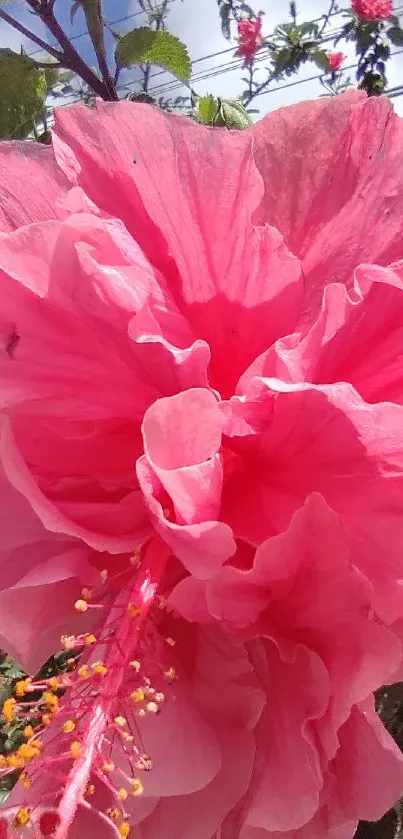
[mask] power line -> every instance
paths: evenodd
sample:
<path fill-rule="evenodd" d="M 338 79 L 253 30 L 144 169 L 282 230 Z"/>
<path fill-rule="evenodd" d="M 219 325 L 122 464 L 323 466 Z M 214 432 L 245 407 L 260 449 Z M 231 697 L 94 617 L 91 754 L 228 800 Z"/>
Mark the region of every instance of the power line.
<path fill-rule="evenodd" d="M 234 58 L 228 62 L 224 62 L 213 67 L 206 68 L 192 75 L 192 85 L 220 75 L 243 68 L 243 59 Z M 159 95 L 166 93 L 170 93 L 185 86 L 182 82 L 176 79 L 171 79 L 149 89 L 149 93 Z M 230 53 L 234 56 L 234 45 L 230 47 L 198 58 L 192 62 L 192 66 L 211 58 L 215 58 Z M 341 33 L 341 27 L 329 33 L 320 43 L 325 43 L 332 40 Z M 137 79 L 132 79 L 120 86 L 119 90 L 130 90 L 131 86 L 137 82 Z M 161 70 L 150 74 L 149 78 L 153 79 L 160 76 L 165 76 L 167 71 Z M 255 63 L 260 64 L 267 61 L 268 56 L 265 54 L 258 56 Z M 75 97 L 75 92 L 66 95 Z"/>
<path fill-rule="evenodd" d="M 196 84 L 221 75 L 241 69 L 243 65 L 242 59 L 234 59 L 196 72 L 192 77 L 192 84 Z M 186 86 L 180 81 L 176 79 L 170 79 L 149 89 L 149 94 L 162 95 L 172 93 Z M 257 96 L 265 95 L 283 89 L 319 79 L 324 73 L 319 73 L 304 79 L 298 79 L 257 94 Z M 193 65 L 231 53 L 234 54 L 234 45 L 227 48 L 205 55 L 200 56 L 191 63 Z M 74 90 L 71 94 L 67 94 L 65 98 L 74 97 L 71 102 L 66 102 L 58 107 L 64 107 L 80 101 L 85 97 Z M 114 25 L 134 18 L 144 13 L 139 11 L 112 21 L 109 25 Z M 322 39 L 321 44 L 332 40 L 343 31 L 338 27 L 330 32 Z M 129 90 L 138 80 L 133 79 L 120 86 L 118 91 Z M 160 70 L 150 74 L 150 79 L 166 75 L 166 71 Z M 256 64 L 262 64 L 269 57 L 265 54 L 256 58 Z M 88 31 L 71 36 L 71 40 L 76 40 L 88 35 Z M 322 21 L 324 16 L 319 16 L 311 22 L 316 23 Z M 403 10 L 403 5 L 394 10 L 397 15 Z M 331 17 L 335 17 L 341 13 L 332 11 Z M 403 50 L 392 52 L 391 56 L 400 54 Z M 347 70 L 352 69 L 357 66 L 353 64 L 345 68 Z M 29 55 L 37 54 L 43 50 L 37 50 Z M 175 0 L 168 0 L 171 4 Z M 399 92 L 392 95 L 401 95 Z M 268 38 L 273 37 L 273 32 Z"/>

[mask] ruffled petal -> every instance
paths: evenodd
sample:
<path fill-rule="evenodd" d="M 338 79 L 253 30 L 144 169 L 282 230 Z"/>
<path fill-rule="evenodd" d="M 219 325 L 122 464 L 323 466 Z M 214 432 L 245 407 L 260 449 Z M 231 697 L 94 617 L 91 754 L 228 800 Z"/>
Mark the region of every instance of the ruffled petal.
<path fill-rule="evenodd" d="M 174 298 L 190 322 L 196 335 L 208 342 L 212 352 L 210 372 L 212 385 L 229 396 L 245 367 L 270 343 L 293 328 L 298 318 L 302 292 L 301 272 L 298 261 L 288 251 L 279 232 L 267 227 L 255 228 L 250 220 L 262 197 L 262 183 L 251 154 L 251 143 L 247 134 L 206 128 L 141 105 L 120 102 L 118 106 L 99 104 L 94 115 L 79 107 L 57 112 L 55 147 L 59 163 L 101 208 L 122 218 L 153 264 L 166 274 Z M 113 157 L 108 154 L 109 144 L 114 147 Z M 163 169 L 164 179 L 157 177 Z"/>
<path fill-rule="evenodd" d="M 0 232 L 8 233 L 22 226 L 30 223 L 59 217 L 58 202 L 67 192 L 70 186 L 68 180 L 57 166 L 52 148 L 29 142 L 2 142 L 0 149 L 0 177 L 1 189 L 0 212 Z"/>
<path fill-rule="evenodd" d="M 265 196 L 255 217 L 256 223 L 270 223 L 282 232 L 289 247 L 302 261 L 305 283 L 305 316 L 308 322 L 319 307 L 324 287 L 332 282 L 340 282 L 349 287 L 353 285 L 354 270 L 360 262 L 374 262 L 385 265 L 402 257 L 401 221 L 400 212 L 402 197 L 402 147 L 403 137 L 401 121 L 386 98 L 368 98 L 355 90 L 329 100 L 310 101 L 274 111 L 247 131 L 253 138 L 255 160 L 265 182 Z"/>

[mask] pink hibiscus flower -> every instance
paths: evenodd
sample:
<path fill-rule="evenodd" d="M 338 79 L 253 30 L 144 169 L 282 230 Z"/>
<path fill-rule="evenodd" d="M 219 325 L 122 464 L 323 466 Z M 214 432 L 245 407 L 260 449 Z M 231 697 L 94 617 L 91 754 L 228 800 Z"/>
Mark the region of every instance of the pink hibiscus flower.
<path fill-rule="evenodd" d="M 330 72 L 334 73 L 339 70 L 346 56 L 341 52 L 335 52 L 333 53 L 328 53 L 327 56 L 328 65 Z"/>
<path fill-rule="evenodd" d="M 393 0 L 352 0 L 352 9 L 358 17 L 364 20 L 380 20 L 385 19 L 392 15 L 394 10 L 393 5 Z"/>
<path fill-rule="evenodd" d="M 253 61 L 256 53 L 264 44 L 264 38 L 261 33 L 262 27 L 262 12 L 255 19 L 243 18 L 239 20 L 237 25 L 238 37 L 238 48 L 235 54 L 244 58 L 244 65 L 250 65 Z"/>
<path fill-rule="evenodd" d="M 242 134 L 206 128 L 145 106 L 126 103 L 70 108 L 58 113 L 53 150 L 22 144 L 0 145 L 1 203 L 0 270 L 2 350 L 0 371 L 3 544 L 0 570 L 0 642 L 32 672 L 60 643 L 82 657 L 59 681 L 24 682 L 3 711 L 7 719 L 37 720 L 18 752 L 0 766 L 2 773 L 23 769 L 23 776 L 4 808 L 0 830 L 31 839 L 126 839 L 134 826 L 140 839 L 200 839 L 352 839 L 358 819 L 376 819 L 397 800 L 403 784 L 403 759 L 373 710 L 372 692 L 400 674 L 403 597 L 403 367 L 401 360 L 403 297 L 401 210 L 402 127 L 386 101 L 354 93 L 280 110 Z"/>

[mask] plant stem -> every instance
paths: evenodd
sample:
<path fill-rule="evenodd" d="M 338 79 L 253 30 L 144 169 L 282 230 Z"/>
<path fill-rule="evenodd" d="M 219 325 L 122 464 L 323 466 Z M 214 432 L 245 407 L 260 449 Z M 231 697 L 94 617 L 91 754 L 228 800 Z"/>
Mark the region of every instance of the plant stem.
<path fill-rule="evenodd" d="M 28 4 L 43 22 L 62 48 L 63 52 L 60 59 L 60 52 L 56 56 L 65 66 L 73 71 L 93 90 L 95 94 L 106 100 L 111 100 L 110 92 L 107 87 L 83 60 L 75 48 L 58 22 L 50 5 L 38 7 L 36 0 L 25 0 Z"/>
<path fill-rule="evenodd" d="M 54 57 L 60 62 L 61 62 L 64 56 L 61 52 L 53 48 L 34 33 L 33 33 L 6 12 L 0 9 L 0 19 L 2 19 L 15 29 L 35 43 L 45 51 L 46 51 Z"/>

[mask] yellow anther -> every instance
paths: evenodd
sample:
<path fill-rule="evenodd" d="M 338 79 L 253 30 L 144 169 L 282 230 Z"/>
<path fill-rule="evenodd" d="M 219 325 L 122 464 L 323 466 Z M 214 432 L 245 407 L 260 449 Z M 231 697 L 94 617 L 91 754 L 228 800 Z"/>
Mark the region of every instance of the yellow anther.
<path fill-rule="evenodd" d="M 146 706 L 146 710 L 150 713 L 157 713 L 159 709 L 158 704 L 155 702 L 148 702 Z"/>
<path fill-rule="evenodd" d="M 130 743 L 134 741 L 134 737 L 127 732 L 123 731 L 122 734 L 122 736 L 125 741 L 126 742 L 130 742 Z"/>
<path fill-rule="evenodd" d="M 176 673 L 175 669 L 171 666 L 165 672 L 164 670 L 164 675 L 167 680 L 171 682 L 176 680 Z"/>
<path fill-rule="evenodd" d="M 25 765 L 25 761 L 22 757 L 15 753 L 11 754 L 7 757 L 7 765 L 12 768 L 18 769 L 22 769 Z"/>
<path fill-rule="evenodd" d="M 155 701 L 158 703 L 162 703 L 165 701 L 165 697 L 164 693 L 160 692 L 157 692 L 155 695 Z"/>
<path fill-rule="evenodd" d="M 144 708 L 140 708 L 136 713 L 141 717 L 145 717 L 146 716 L 146 712 Z"/>
<path fill-rule="evenodd" d="M 80 757 L 81 751 L 81 745 L 78 741 L 74 741 L 70 746 L 70 751 L 73 758 L 76 759 Z"/>
<path fill-rule="evenodd" d="M 108 668 L 104 665 L 101 663 L 96 663 L 92 665 L 92 670 L 98 675 L 102 676 L 106 676 L 108 672 Z"/>
<path fill-rule="evenodd" d="M 5 756 L 4 755 L 0 755 L 0 769 L 2 769 L 6 767 L 7 765 L 7 760 Z"/>
<path fill-rule="evenodd" d="M 76 639 L 74 635 L 69 636 L 65 635 L 62 635 L 60 640 L 62 649 L 66 650 L 64 651 L 69 651 L 74 649 L 76 645 Z"/>
<path fill-rule="evenodd" d="M 96 643 L 98 641 L 97 640 L 96 636 L 92 634 L 87 634 L 84 639 L 84 643 L 86 646 L 90 646 Z"/>
<path fill-rule="evenodd" d="M 62 725 L 61 730 L 65 733 L 71 733 L 75 730 L 76 726 L 75 722 L 71 719 L 69 719 Z"/>
<path fill-rule="evenodd" d="M 47 683 L 49 687 L 52 691 L 56 691 L 58 689 L 59 685 L 59 681 L 57 677 L 52 677 L 48 679 Z"/>
<path fill-rule="evenodd" d="M 119 836 L 123 839 L 127 839 L 130 833 L 131 828 L 128 822 L 125 821 L 120 824 L 118 829 L 119 831 Z"/>
<path fill-rule="evenodd" d="M 133 603 L 129 603 L 127 609 L 129 616 L 133 618 L 138 617 L 141 613 L 141 611 L 137 605 Z"/>
<path fill-rule="evenodd" d="M 175 646 L 176 642 L 172 637 L 166 637 L 165 640 L 168 645 L 172 647 Z"/>
<path fill-rule="evenodd" d="M 29 739 L 34 736 L 34 732 L 35 734 L 33 727 L 30 725 L 29 725 L 25 727 L 23 731 L 24 735 L 27 739 Z"/>
<path fill-rule="evenodd" d="M 32 781 L 26 777 L 24 773 L 21 773 L 20 777 L 19 775 L 19 780 L 25 789 L 30 789 L 32 785 Z"/>
<path fill-rule="evenodd" d="M 95 788 L 93 784 L 88 784 L 86 788 L 85 794 L 90 797 L 90 796 L 94 795 L 95 792 Z"/>
<path fill-rule="evenodd" d="M 84 664 L 79 667 L 77 672 L 79 677 L 84 680 L 90 678 L 90 672 L 89 674 L 88 664 Z"/>
<path fill-rule="evenodd" d="M 75 602 L 74 606 L 77 611 L 83 613 L 87 611 L 88 607 L 88 603 L 83 599 L 79 599 Z"/>
<path fill-rule="evenodd" d="M 19 827 L 28 825 L 30 821 L 30 814 L 31 812 L 29 808 L 24 807 L 20 807 L 17 812 L 15 819 L 15 827 Z"/>
<path fill-rule="evenodd" d="M 41 741 L 35 740 L 30 743 L 22 743 L 19 747 L 17 751 L 17 755 L 24 761 L 29 761 L 36 757 L 40 754 L 42 747 Z"/>
<path fill-rule="evenodd" d="M 117 792 L 117 796 L 118 800 L 123 801 L 127 799 L 128 795 L 128 791 L 124 788 L 122 786 Z"/>
<path fill-rule="evenodd" d="M 59 701 L 57 696 L 50 691 L 45 691 L 42 695 L 42 701 L 48 705 L 48 709 L 51 714 L 56 714 L 59 709 Z"/>
<path fill-rule="evenodd" d="M 82 590 L 81 594 L 83 599 L 86 601 L 90 600 L 92 596 L 92 592 L 89 588 L 85 587 Z"/>
<path fill-rule="evenodd" d="M 111 761 L 104 761 L 103 765 L 102 766 L 102 770 L 104 773 L 108 773 L 111 772 L 115 769 L 115 764 Z"/>
<path fill-rule="evenodd" d="M 50 714 L 43 714 L 42 717 L 42 722 L 44 726 L 49 726 L 51 723 L 52 722 L 52 718 Z"/>
<path fill-rule="evenodd" d="M 115 724 L 119 727 L 122 728 L 126 726 L 127 725 L 127 721 L 125 717 L 121 716 L 116 716 L 114 719 Z"/>
<path fill-rule="evenodd" d="M 134 660 L 129 662 L 130 665 L 135 671 L 137 673 L 140 671 L 141 667 L 141 665 L 139 661 L 138 660 Z"/>
<path fill-rule="evenodd" d="M 134 778 L 130 780 L 131 791 L 133 795 L 133 796 L 138 797 L 142 795 L 143 793 L 143 785 L 140 779 L 141 778 Z"/>
<path fill-rule="evenodd" d="M 120 809 L 111 807 L 107 809 L 106 814 L 106 815 L 113 820 L 117 820 L 121 815 L 121 813 Z"/>
<path fill-rule="evenodd" d="M 140 687 L 131 693 L 131 700 L 136 703 L 139 703 L 144 701 L 146 695 L 143 688 Z"/>
<path fill-rule="evenodd" d="M 104 583 L 107 581 L 108 577 L 108 570 L 106 569 L 104 569 L 100 572 L 101 582 Z"/>
<path fill-rule="evenodd" d="M 2 710 L 2 714 L 6 722 L 10 722 L 14 720 L 16 716 L 17 712 L 17 705 L 16 701 L 12 696 L 3 702 Z"/>
<path fill-rule="evenodd" d="M 20 698 L 24 696 L 25 695 L 30 684 L 32 680 L 29 678 L 25 678 L 27 679 L 17 681 L 15 688 L 15 695 Z"/>

